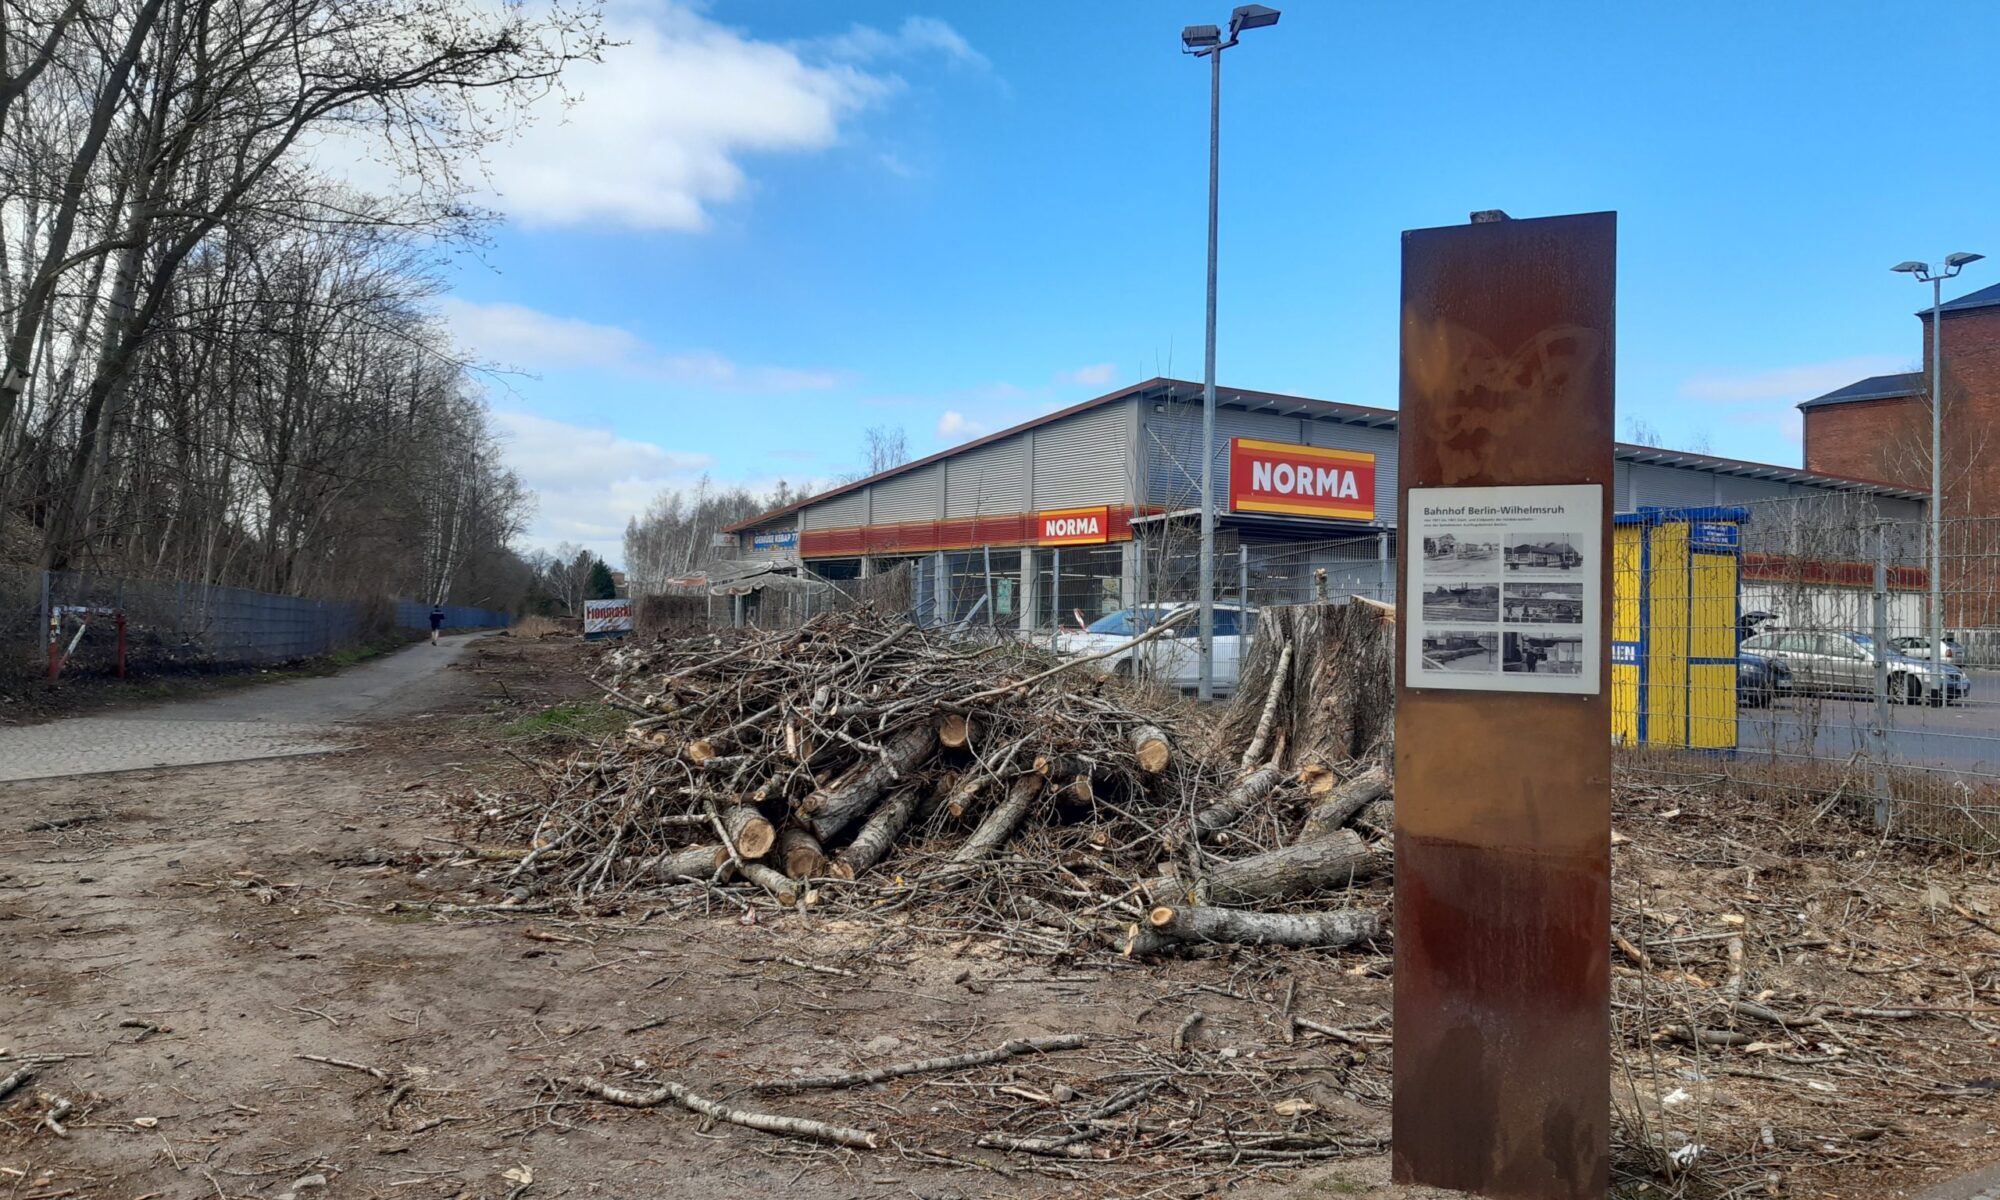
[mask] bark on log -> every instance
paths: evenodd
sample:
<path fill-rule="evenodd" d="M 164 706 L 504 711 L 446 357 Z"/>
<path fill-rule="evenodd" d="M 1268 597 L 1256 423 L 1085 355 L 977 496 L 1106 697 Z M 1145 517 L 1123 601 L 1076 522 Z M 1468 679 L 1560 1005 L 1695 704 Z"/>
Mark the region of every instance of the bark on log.
<path fill-rule="evenodd" d="M 777 832 L 777 848 L 785 875 L 795 880 L 825 876 L 828 861 L 821 843 L 805 828 L 788 823 Z"/>
<path fill-rule="evenodd" d="M 731 843 L 745 862 L 764 857 L 772 848 L 776 841 L 776 830 L 757 809 L 748 805 L 733 805 L 723 811 L 723 821 Z"/>
<path fill-rule="evenodd" d="M 1215 863 L 1199 885 L 1199 893 L 1207 902 L 1219 904 L 1246 904 L 1337 889 L 1354 880 L 1376 876 L 1392 868 L 1391 856 L 1373 851 L 1354 831 L 1340 830 L 1331 835 L 1241 859 Z M 1191 892 L 1188 884 L 1178 877 L 1161 877 L 1145 884 L 1146 895 L 1157 903 L 1184 903 Z"/>
<path fill-rule="evenodd" d="M 837 877 L 850 880 L 882 859 L 908 825 L 922 799 L 921 789 L 907 786 L 893 795 L 873 812 L 849 845 L 836 852 L 830 869 Z"/>
<path fill-rule="evenodd" d="M 658 859 L 643 871 L 669 881 L 691 878 L 700 881 L 715 881 L 721 873 L 723 865 L 727 863 L 727 851 L 719 845 L 710 844 L 693 846 Z"/>
<path fill-rule="evenodd" d="M 1172 759 L 1171 743 L 1164 731 L 1152 725 L 1138 725 L 1131 731 L 1129 742 L 1141 770 L 1148 774 L 1157 774 L 1163 771 Z"/>
<path fill-rule="evenodd" d="M 987 816 L 954 854 L 952 862 L 963 863 L 977 861 L 1006 841 L 1024 818 L 1030 805 L 1043 788 L 1045 781 L 1039 774 L 1029 773 L 1017 777 L 1010 787 L 1008 797 Z"/>
<path fill-rule="evenodd" d="M 1375 912 L 1347 910 L 1297 914 L 1275 914 L 1222 908 L 1161 906 L 1150 911 L 1147 922 L 1156 933 L 1185 941 L 1337 948 L 1381 936 L 1382 916 Z"/>
<path fill-rule="evenodd" d="M 1364 807 L 1388 795 L 1390 791 L 1390 781 L 1385 769 L 1378 764 L 1335 788 L 1329 798 L 1310 812 L 1303 826 L 1301 840 L 1312 838 L 1341 829 Z"/>
<path fill-rule="evenodd" d="M 1193 821 L 1197 834 L 1212 834 L 1225 828 L 1239 820 L 1245 809 L 1271 792 L 1283 778 L 1282 773 L 1275 768 L 1267 767 L 1252 772 L 1240 779 L 1218 803 L 1198 813 Z"/>
<path fill-rule="evenodd" d="M 789 908 L 796 903 L 798 893 L 791 880 L 777 871 L 761 863 L 745 861 L 742 869 L 745 878 L 765 889 L 782 906 Z"/>
<path fill-rule="evenodd" d="M 935 732 L 926 725 L 902 733 L 886 747 L 888 753 L 859 764 L 833 783 L 805 798 L 797 807 L 821 842 L 831 839 L 867 812 L 893 783 L 931 752 L 935 743 Z"/>
<path fill-rule="evenodd" d="M 1243 771 L 1251 771 L 1261 760 L 1261 756 L 1270 734 L 1280 700 L 1288 680 L 1288 671 L 1293 655 L 1293 647 L 1288 643 L 1282 648 L 1253 738 L 1243 754 L 1239 764 Z"/>

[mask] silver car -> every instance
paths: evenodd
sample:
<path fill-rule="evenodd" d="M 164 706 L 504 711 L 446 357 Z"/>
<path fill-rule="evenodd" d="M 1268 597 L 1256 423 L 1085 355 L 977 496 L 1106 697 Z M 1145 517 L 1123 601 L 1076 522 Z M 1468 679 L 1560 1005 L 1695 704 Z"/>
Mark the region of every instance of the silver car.
<path fill-rule="evenodd" d="M 1875 642 L 1869 635 L 1843 631 L 1784 631 L 1757 635 L 1744 641 L 1741 648 L 1785 665 L 1790 670 L 1790 691 L 1794 694 L 1873 695 L 1875 686 Z M 1969 681 L 1961 669 L 1948 663 L 1941 667 L 1890 649 L 1885 656 L 1890 699 L 1904 703 L 1937 705 L 1963 699 L 1969 692 Z"/>

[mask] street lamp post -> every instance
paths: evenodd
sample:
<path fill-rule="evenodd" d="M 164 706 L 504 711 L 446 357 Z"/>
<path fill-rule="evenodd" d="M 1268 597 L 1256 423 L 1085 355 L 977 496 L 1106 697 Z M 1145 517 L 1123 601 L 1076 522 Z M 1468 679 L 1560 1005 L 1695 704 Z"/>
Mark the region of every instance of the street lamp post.
<path fill-rule="evenodd" d="M 1942 408 L 1941 385 L 1942 373 L 1941 336 L 1942 282 L 1959 274 L 1963 267 L 1984 257 L 1976 253 L 1959 252 L 1946 256 L 1943 271 L 1933 273 L 1928 263 L 1907 260 L 1893 267 L 1893 271 L 1912 275 L 1920 282 L 1933 284 L 1933 303 L 1931 311 L 1931 494 L 1930 501 L 1929 612 L 1928 629 L 1932 661 L 1937 671 L 1940 703 L 1948 697 L 1944 675 L 1942 580 Z"/>
<path fill-rule="evenodd" d="M 1237 45 L 1243 30 L 1276 25 L 1280 11 L 1255 3 L 1233 9 L 1225 42 L 1217 25 L 1196 25 L 1183 28 L 1184 54 L 1211 57 L 1211 101 L 1205 343 L 1199 569 L 1199 699 L 1206 701 L 1213 698 L 1214 497 L 1213 493 L 1216 343 L 1220 83 L 1222 51 Z"/>

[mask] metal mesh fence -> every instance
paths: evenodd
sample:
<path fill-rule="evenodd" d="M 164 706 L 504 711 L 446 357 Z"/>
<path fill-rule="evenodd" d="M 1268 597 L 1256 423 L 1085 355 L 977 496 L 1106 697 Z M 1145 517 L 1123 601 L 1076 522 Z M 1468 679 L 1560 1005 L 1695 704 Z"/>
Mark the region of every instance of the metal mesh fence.
<path fill-rule="evenodd" d="M 1869 812 L 1891 834 L 1941 840 L 1966 849 L 2000 852 L 2000 641 L 1993 591 L 2000 560 L 2000 522 L 1981 518 L 1946 522 L 1939 574 L 1943 661 L 1932 642 L 1929 528 L 1923 521 L 1885 521 L 1864 497 L 1817 497 L 1725 509 L 1655 512 L 1621 520 L 1615 531 L 1612 676 L 1614 731 L 1624 768 L 1663 782 L 1719 781 L 1809 804 L 1853 806 Z"/>
<path fill-rule="evenodd" d="M 15 671 L 46 670 L 52 642 L 64 660 L 64 673 L 111 671 L 118 663 L 122 617 L 124 660 L 129 673 L 292 661 L 351 647 L 395 629 L 428 630 L 430 606 L 410 601 L 327 601 L 185 582 L 137 580 L 93 573 L 0 570 L 0 650 Z M 497 610 L 447 606 L 446 628 L 492 628 L 508 624 L 508 614 Z"/>

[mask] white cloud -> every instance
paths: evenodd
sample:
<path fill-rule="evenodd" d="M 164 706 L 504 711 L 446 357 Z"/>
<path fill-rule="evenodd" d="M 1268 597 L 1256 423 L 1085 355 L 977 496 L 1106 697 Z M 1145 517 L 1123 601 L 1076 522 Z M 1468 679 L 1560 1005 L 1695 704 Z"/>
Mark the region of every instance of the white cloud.
<path fill-rule="evenodd" d="M 1680 386 L 1680 394 L 1685 398 L 1735 405 L 1750 405 L 1770 401 L 1801 402 L 1870 376 L 1899 372 L 1907 368 L 1907 361 L 1894 356 L 1865 356 L 1738 374 L 1715 373 L 1688 378 Z"/>
<path fill-rule="evenodd" d="M 543 112 L 541 121 L 490 155 L 491 205 L 529 225 L 605 224 L 686 231 L 706 229 L 712 210 L 739 198 L 749 184 L 743 160 L 756 154 L 821 152 L 840 142 L 844 122 L 902 87 L 897 76 L 870 68 L 884 60 L 931 56 L 983 68 L 985 61 L 952 27 L 935 18 L 911 17 L 894 34 L 859 25 L 834 38 L 785 45 L 757 40 L 671 0 L 659 0 L 617 12 L 607 23 L 608 35 L 625 44 L 606 51 L 603 63 L 579 66 L 564 81 L 579 100 L 566 113 Z"/>
<path fill-rule="evenodd" d="M 937 423 L 937 437 L 942 441 L 952 441 L 975 438 L 988 432 L 988 427 L 982 423 L 972 420 L 957 410 L 946 410 Z"/>
<path fill-rule="evenodd" d="M 1117 376 L 1117 366 L 1111 362 L 1080 367 L 1074 370 L 1059 373 L 1058 380 L 1065 384 L 1096 386 L 1105 386 L 1111 384 Z"/>
<path fill-rule="evenodd" d="M 500 410 L 491 415 L 503 441 L 505 461 L 538 496 L 536 517 L 524 540 L 544 548 L 565 541 L 581 544 L 613 562 L 621 561 L 623 534 L 627 520 L 641 512 L 663 488 L 690 486 L 714 464 L 709 455 L 672 450 L 652 443 L 623 438 L 608 430 L 591 428 L 523 412 Z"/>
<path fill-rule="evenodd" d="M 622 328 L 554 315 L 511 303 L 478 304 L 447 296 L 439 306 L 456 342 L 477 358 L 527 370 L 580 366 L 718 390 L 766 393 L 826 389 L 842 382 L 835 371 L 765 366 L 744 366 L 711 351 L 664 355 L 639 336 Z"/>
<path fill-rule="evenodd" d="M 854 25 L 845 34 L 800 44 L 806 49 L 819 49 L 833 58 L 859 62 L 908 57 L 934 51 L 956 64 L 983 70 L 990 68 L 990 62 L 948 24 L 938 18 L 915 16 L 906 19 L 894 34 L 866 26 Z"/>

